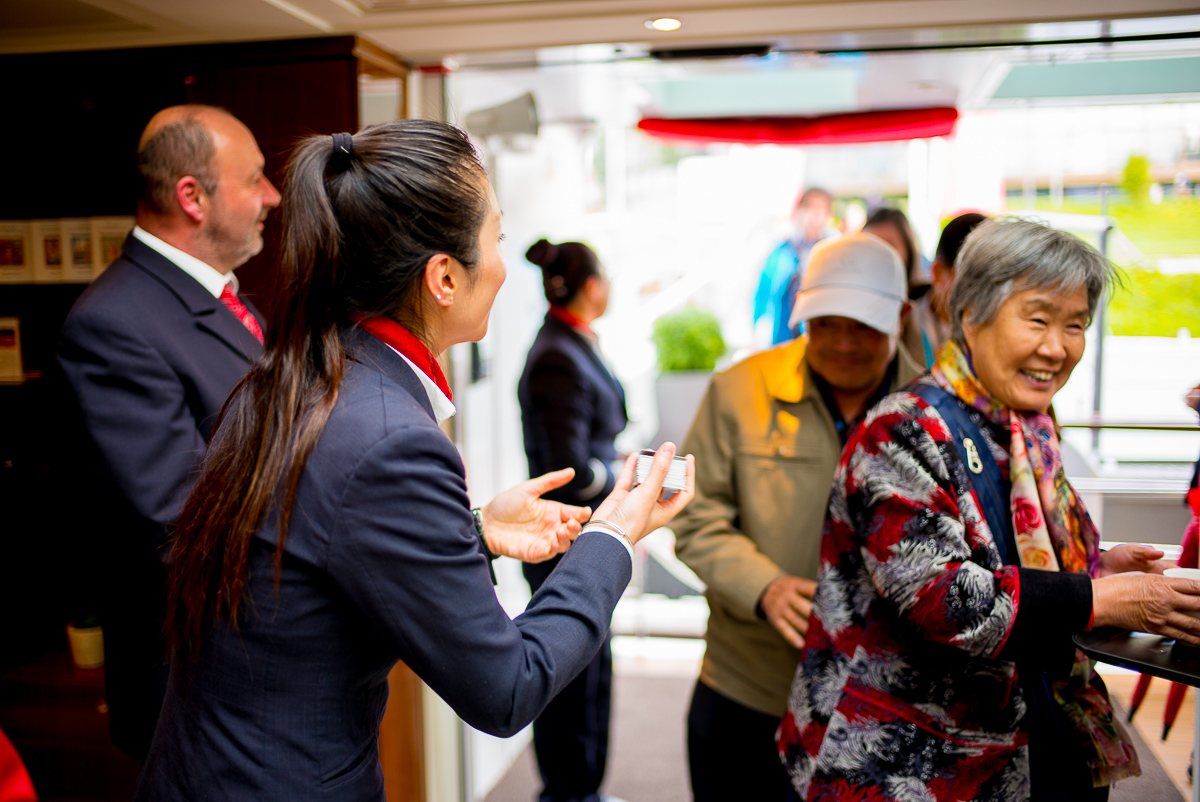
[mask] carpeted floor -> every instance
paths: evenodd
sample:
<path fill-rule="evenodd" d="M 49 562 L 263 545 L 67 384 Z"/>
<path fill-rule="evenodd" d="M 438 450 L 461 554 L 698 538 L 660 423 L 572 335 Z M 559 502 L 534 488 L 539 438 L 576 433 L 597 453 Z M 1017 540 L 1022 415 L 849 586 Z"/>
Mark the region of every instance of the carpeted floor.
<path fill-rule="evenodd" d="M 607 780 L 602 792 L 632 802 L 689 802 L 691 798 L 685 752 L 685 717 L 694 679 L 676 676 L 648 676 L 618 673 L 615 678 L 613 727 Z M 1118 783 L 1113 789 L 1109 802 L 1184 802 L 1182 797 L 1157 760 L 1137 734 L 1133 732 L 1143 769 L 1142 777 Z M 509 771 L 486 798 L 484 802 L 533 802 L 540 787 L 531 747 L 527 747 Z"/>

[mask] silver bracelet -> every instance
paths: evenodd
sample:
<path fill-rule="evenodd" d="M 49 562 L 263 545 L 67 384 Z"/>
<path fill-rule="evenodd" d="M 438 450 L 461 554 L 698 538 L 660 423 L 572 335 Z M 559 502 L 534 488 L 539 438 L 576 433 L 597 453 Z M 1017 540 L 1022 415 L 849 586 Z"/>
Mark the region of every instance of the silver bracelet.
<path fill-rule="evenodd" d="M 634 547 L 631 539 L 624 529 L 612 522 L 605 520 L 592 518 L 585 526 L 597 525 L 605 527 L 612 530 L 617 534 L 629 545 L 630 549 Z"/>

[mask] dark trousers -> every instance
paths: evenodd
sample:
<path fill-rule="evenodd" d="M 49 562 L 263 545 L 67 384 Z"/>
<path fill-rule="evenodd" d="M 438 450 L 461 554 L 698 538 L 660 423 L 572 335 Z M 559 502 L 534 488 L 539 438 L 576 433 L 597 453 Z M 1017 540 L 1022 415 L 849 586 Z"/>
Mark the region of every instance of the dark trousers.
<path fill-rule="evenodd" d="M 718 693 L 701 682 L 696 683 L 688 716 L 688 759 L 694 802 L 729 802 L 734 799 L 749 802 L 784 802 L 789 799 L 790 785 L 775 742 L 775 736 L 781 718 L 748 708 Z"/>
<path fill-rule="evenodd" d="M 100 618 L 104 636 L 106 697 L 111 740 L 119 749 L 138 760 L 146 759 L 166 691 L 168 669 L 162 635 L 164 614 L 166 607 L 166 576 L 164 568 L 152 550 L 115 554 L 110 559 L 125 559 L 125 564 L 119 567 L 110 562 L 106 577 L 111 583 L 106 588 Z"/>
<path fill-rule="evenodd" d="M 538 798 L 539 802 L 600 802 L 599 789 L 604 777 L 608 751 L 611 710 L 612 658 L 610 634 L 588 666 L 551 701 L 533 723 L 533 742 L 539 770 L 544 787 Z M 549 564 L 523 565 L 524 575 L 535 593 L 556 564 L 554 559 Z"/>

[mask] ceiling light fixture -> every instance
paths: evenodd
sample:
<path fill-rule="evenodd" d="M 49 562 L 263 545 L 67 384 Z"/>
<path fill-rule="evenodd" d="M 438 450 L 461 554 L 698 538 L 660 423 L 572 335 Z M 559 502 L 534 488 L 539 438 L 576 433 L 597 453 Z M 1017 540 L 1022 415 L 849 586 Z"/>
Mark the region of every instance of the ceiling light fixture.
<path fill-rule="evenodd" d="M 682 24 L 679 19 L 671 18 L 655 18 L 657 19 L 648 20 L 644 23 L 646 28 L 662 32 L 668 32 L 677 30 L 681 28 Z"/>

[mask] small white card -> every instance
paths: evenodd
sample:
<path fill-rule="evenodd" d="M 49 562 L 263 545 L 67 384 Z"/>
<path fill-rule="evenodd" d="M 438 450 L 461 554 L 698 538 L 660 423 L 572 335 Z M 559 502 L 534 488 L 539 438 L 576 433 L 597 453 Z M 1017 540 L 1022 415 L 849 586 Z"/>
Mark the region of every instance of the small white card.
<path fill-rule="evenodd" d="M 682 490 L 686 488 L 687 476 L 686 477 L 687 463 L 685 457 L 677 456 L 673 459 L 663 484 L 663 489 L 674 490 Z M 645 481 L 650 471 L 656 452 L 648 449 L 640 452 L 637 462 L 636 477 L 639 484 Z"/>

